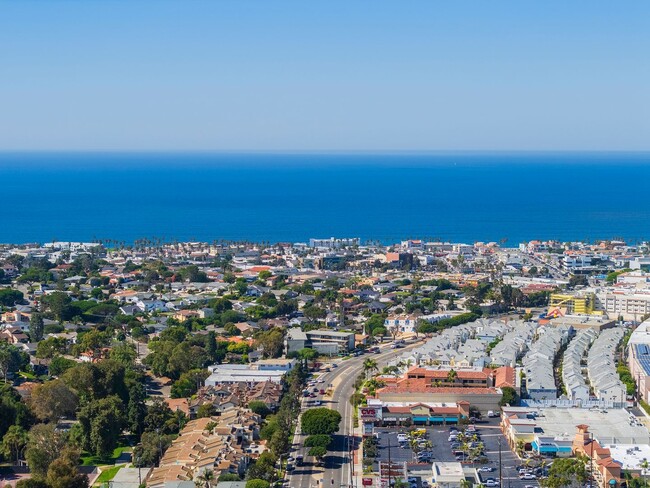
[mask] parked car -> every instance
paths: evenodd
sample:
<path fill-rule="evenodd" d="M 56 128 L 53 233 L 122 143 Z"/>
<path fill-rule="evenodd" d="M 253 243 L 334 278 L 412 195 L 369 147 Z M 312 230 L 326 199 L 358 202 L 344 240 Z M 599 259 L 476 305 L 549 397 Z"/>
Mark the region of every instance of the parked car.
<path fill-rule="evenodd" d="M 530 473 L 526 473 L 521 475 L 520 474 L 520 479 L 525 480 L 535 480 L 536 478 L 536 476 L 534 474 Z"/>

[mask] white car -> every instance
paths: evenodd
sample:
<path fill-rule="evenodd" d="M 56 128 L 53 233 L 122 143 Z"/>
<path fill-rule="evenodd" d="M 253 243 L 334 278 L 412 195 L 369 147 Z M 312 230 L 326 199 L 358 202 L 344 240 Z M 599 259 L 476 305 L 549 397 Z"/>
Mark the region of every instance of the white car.
<path fill-rule="evenodd" d="M 520 474 L 520 479 L 525 480 L 535 480 L 536 478 L 536 476 L 534 474 L 530 473 L 526 473 L 521 475 Z"/>
<path fill-rule="evenodd" d="M 486 487 L 491 488 L 498 487 L 499 485 L 498 481 L 494 480 L 488 480 L 484 483 Z"/>

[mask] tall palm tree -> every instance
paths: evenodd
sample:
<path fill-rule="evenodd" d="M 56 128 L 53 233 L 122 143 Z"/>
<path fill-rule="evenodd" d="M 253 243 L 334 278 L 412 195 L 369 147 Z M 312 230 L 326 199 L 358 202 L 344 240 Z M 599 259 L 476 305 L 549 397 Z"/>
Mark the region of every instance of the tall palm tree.
<path fill-rule="evenodd" d="M 195 481 L 195 485 L 199 488 L 210 488 L 215 480 L 215 476 L 213 471 L 205 468 Z"/>
<path fill-rule="evenodd" d="M 376 360 L 369 358 L 363 361 L 363 368 L 366 375 L 366 378 L 368 378 L 368 372 L 371 371 L 378 371 L 378 366 Z"/>

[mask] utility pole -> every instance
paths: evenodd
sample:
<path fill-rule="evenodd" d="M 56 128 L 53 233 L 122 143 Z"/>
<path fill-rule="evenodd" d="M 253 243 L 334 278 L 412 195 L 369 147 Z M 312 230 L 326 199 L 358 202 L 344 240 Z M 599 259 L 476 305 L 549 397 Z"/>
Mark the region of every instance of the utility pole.
<path fill-rule="evenodd" d="M 502 454 L 501 443 L 501 439 L 502 438 L 498 437 L 499 457 L 499 485 L 501 488 L 502 484 Z"/>
<path fill-rule="evenodd" d="M 391 477 L 392 471 L 391 450 L 391 444 L 389 439 L 388 441 L 388 469 L 389 487 L 392 486 L 392 475 Z"/>
<path fill-rule="evenodd" d="M 594 476 L 593 469 L 593 447 L 594 439 L 593 432 L 590 432 L 590 471 L 589 484 L 589 488 L 593 488 L 593 474 Z"/>

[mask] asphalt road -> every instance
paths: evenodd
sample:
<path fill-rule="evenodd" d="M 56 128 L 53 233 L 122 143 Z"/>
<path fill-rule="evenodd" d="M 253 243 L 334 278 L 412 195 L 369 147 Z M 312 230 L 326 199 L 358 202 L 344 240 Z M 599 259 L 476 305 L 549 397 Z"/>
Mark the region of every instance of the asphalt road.
<path fill-rule="evenodd" d="M 363 370 L 364 359 L 371 358 L 377 362 L 380 369 L 395 357 L 412 348 L 422 344 L 420 340 L 403 348 L 393 349 L 377 354 L 366 354 L 343 361 L 337 361 L 337 367 L 319 377 L 323 382 L 316 385 L 325 389 L 330 384 L 336 383 L 336 387 L 333 391 L 331 397 L 324 397 L 318 394 L 316 398 L 303 398 L 303 411 L 314 406 L 312 402 L 317 399 L 323 402 L 321 406 L 334 409 L 340 412 L 342 417 L 339 431 L 334 435 L 332 444 L 324 461 L 324 469 L 315 466 L 313 458 L 309 457 L 303 447 L 304 436 L 296 435 L 294 442 L 294 449 L 292 456 L 299 454 L 304 455 L 305 465 L 301 467 L 296 467 L 289 477 L 289 486 L 293 488 L 314 487 L 336 487 L 347 486 L 351 485 L 352 465 L 350 457 L 350 443 L 357 443 L 361 441 L 352 437 L 353 423 L 353 408 L 348 399 L 354 391 L 354 381 Z"/>

